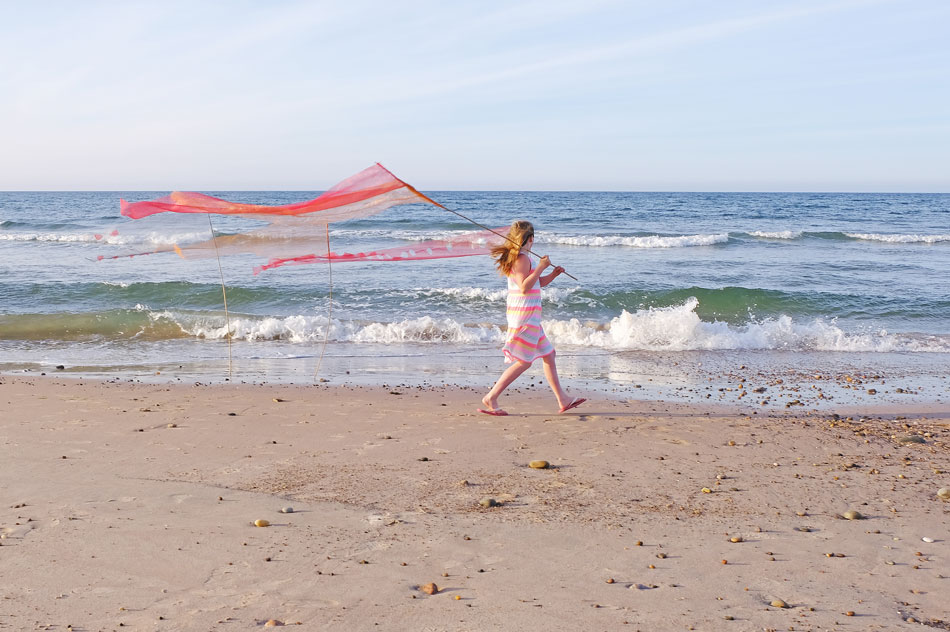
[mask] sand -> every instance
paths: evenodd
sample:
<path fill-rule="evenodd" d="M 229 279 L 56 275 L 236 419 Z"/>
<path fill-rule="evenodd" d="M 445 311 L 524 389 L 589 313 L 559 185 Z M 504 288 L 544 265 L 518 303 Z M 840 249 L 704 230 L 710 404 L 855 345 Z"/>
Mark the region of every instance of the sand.
<path fill-rule="evenodd" d="M 723 408 L 598 399 L 559 416 L 549 393 L 512 392 L 502 403 L 513 415 L 500 419 L 474 413 L 481 393 L 463 388 L 152 385 L 60 379 L 0 377 L 0 546 L 0 630 L 245 630 L 273 620 L 307 629 L 374 630 L 847 630 L 950 629 L 950 503 L 936 498 L 937 489 L 950 486 L 950 413 L 936 410 L 833 415 L 801 411 L 754 415 Z M 847 510 L 859 510 L 866 520 L 841 519 Z M 548 470 L 527 467 L 537 458 L 551 462 Z M 420 589 L 432 581 L 440 590 L 431 596 Z M 493 508 L 478 505 L 485 497 L 498 501 Z"/>

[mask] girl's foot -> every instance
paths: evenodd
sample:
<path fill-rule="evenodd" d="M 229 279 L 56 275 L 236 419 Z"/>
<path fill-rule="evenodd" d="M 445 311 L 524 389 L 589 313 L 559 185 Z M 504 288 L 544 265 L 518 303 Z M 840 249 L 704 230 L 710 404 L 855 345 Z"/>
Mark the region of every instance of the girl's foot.
<path fill-rule="evenodd" d="M 586 398 L 573 398 L 568 404 L 561 407 L 559 412 L 564 413 L 569 410 L 577 407 L 587 401 Z"/>

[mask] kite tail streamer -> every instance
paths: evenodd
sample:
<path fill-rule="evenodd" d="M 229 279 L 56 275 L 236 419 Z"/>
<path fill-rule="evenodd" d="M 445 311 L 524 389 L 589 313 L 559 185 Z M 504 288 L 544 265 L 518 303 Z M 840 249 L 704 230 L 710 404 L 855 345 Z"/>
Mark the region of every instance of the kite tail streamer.
<path fill-rule="evenodd" d="M 213 244 L 214 244 L 221 283 L 226 322 L 227 330 L 228 352 L 228 378 L 232 378 L 232 338 L 231 331 L 224 279 L 223 274 L 223 270 L 218 252 L 214 229 L 210 213 L 207 214 Z"/>
<path fill-rule="evenodd" d="M 324 356 L 328 343 L 332 318 L 332 269 L 329 230 L 329 226 L 327 223 L 326 228 L 327 252 L 328 278 L 329 284 L 328 317 L 324 341 L 318 361 L 315 368 L 314 376 L 314 380 L 317 380 Z"/>

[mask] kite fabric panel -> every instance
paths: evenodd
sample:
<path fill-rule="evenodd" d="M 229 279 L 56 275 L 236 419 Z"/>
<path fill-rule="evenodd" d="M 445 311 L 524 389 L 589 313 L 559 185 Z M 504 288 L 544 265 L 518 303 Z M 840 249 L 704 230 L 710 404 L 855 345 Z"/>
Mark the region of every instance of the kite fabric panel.
<path fill-rule="evenodd" d="M 392 248 L 354 253 L 309 254 L 291 258 L 273 258 L 267 264 L 253 268 L 255 275 L 266 270 L 289 265 L 300 265 L 318 263 L 363 261 L 403 261 L 463 257 L 489 254 L 492 248 L 506 239 L 498 234 L 507 231 L 508 226 L 492 231 L 483 231 L 471 232 L 441 240 L 428 240 L 415 243 L 410 246 L 401 246 Z"/>
<path fill-rule="evenodd" d="M 132 219 L 139 219 L 162 212 L 187 213 L 209 213 L 230 215 L 275 216 L 298 216 L 318 213 L 325 223 L 370 216 L 398 204 L 427 203 L 442 206 L 395 176 L 380 164 L 376 164 L 337 184 L 313 200 L 280 206 L 273 206 L 236 203 L 199 193 L 187 192 L 175 192 L 156 200 L 130 203 L 120 199 L 121 214 Z"/>

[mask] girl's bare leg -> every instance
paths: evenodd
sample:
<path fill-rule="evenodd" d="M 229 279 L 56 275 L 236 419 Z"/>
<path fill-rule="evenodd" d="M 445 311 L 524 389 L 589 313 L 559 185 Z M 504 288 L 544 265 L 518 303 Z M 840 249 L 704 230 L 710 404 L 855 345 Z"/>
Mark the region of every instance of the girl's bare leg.
<path fill-rule="evenodd" d="M 556 353 L 552 351 L 549 355 L 542 357 L 543 363 L 544 374 L 556 397 L 560 408 L 563 408 L 572 401 L 562 388 L 560 384 L 556 366 L 555 357 Z"/>
<path fill-rule="evenodd" d="M 509 385 L 530 367 L 532 363 L 516 361 L 504 371 L 496 383 L 482 401 L 489 410 L 493 410 L 497 408 L 497 399 Z"/>

